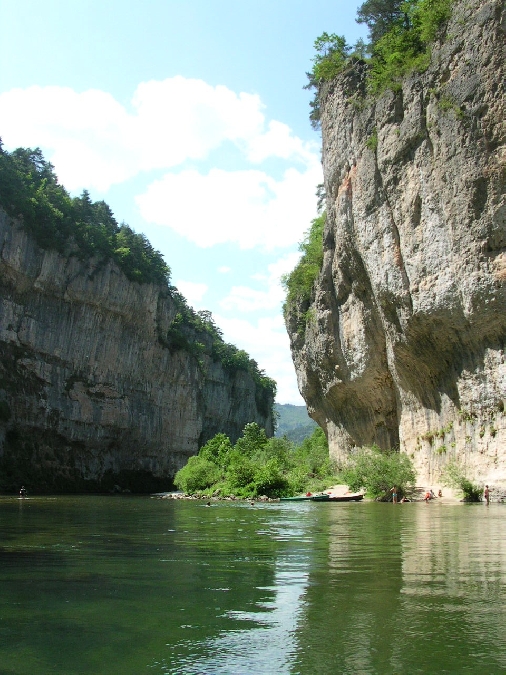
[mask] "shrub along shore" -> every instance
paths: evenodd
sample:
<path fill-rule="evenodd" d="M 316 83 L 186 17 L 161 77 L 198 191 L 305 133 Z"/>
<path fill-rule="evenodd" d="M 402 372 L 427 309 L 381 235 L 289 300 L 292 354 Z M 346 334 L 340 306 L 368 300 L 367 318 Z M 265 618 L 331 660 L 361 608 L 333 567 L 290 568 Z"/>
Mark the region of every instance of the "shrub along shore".
<path fill-rule="evenodd" d="M 255 423 L 248 423 L 234 446 L 225 434 L 218 434 L 204 445 L 196 456 L 191 457 L 186 465 L 177 472 L 173 482 L 180 491 L 155 495 L 162 498 L 219 501 L 251 500 L 256 501 L 276 501 L 283 497 L 329 492 L 337 496 L 350 492 L 364 492 L 367 499 L 387 502 L 392 499 L 391 488 L 395 486 L 399 502 L 404 496 L 411 501 L 422 501 L 431 488 L 437 496 L 440 488 L 444 496 L 435 500 L 470 501 L 481 501 L 483 488 L 468 480 L 460 464 L 451 463 L 441 477 L 441 484 L 424 487 L 416 486 L 416 474 L 411 458 L 407 455 L 394 450 L 382 451 L 378 447 L 358 448 L 351 452 L 346 462 L 339 464 L 330 458 L 327 441 L 322 429 L 316 428 L 311 436 L 297 446 L 287 438 L 267 438 L 264 430 Z M 499 502 L 503 494 L 499 487 L 495 499 Z"/>

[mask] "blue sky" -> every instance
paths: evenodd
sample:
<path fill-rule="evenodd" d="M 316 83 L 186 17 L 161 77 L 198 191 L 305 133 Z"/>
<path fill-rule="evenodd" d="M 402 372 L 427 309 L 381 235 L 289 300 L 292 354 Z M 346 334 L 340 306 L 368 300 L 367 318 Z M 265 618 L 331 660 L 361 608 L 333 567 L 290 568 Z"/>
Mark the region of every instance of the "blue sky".
<path fill-rule="evenodd" d="M 311 93 L 303 89 L 313 54 L 313 40 L 324 31 L 344 34 L 350 44 L 366 34 L 355 21 L 358 2 L 315 0 L 148 0 L 134 2 L 125 0 L 0 0 L 0 134 L 7 149 L 39 146 L 53 164 L 62 184 L 74 195 L 88 188 L 93 199 L 108 201 L 117 219 L 144 233 L 172 267 L 172 280 L 196 309 L 210 309 L 226 340 L 246 350 L 278 384 L 278 402 L 301 404 L 281 313 L 283 293 L 278 279 L 298 261 L 298 243 L 316 215 L 315 187 L 321 180 L 320 139 L 307 120 Z"/>

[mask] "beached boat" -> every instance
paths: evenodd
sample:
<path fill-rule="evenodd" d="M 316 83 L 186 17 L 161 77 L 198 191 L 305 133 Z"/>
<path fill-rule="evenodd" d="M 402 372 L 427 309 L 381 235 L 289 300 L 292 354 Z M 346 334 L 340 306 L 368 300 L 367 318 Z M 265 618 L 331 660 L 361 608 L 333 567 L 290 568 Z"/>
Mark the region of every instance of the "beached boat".
<path fill-rule="evenodd" d="M 298 501 L 337 502 L 341 502 L 360 501 L 364 498 L 364 494 L 360 493 L 347 494 L 339 496 L 326 493 L 321 494 L 305 495 L 290 497 L 284 497 L 280 498 L 280 501 Z"/>
<path fill-rule="evenodd" d="M 300 496 L 286 497 L 282 497 L 281 496 L 280 501 L 312 501 L 316 495 L 298 495 Z"/>
<path fill-rule="evenodd" d="M 355 494 L 336 496 L 328 495 L 328 499 L 324 501 L 341 502 L 360 501 L 364 499 L 364 494 L 360 493 L 353 493 Z"/>

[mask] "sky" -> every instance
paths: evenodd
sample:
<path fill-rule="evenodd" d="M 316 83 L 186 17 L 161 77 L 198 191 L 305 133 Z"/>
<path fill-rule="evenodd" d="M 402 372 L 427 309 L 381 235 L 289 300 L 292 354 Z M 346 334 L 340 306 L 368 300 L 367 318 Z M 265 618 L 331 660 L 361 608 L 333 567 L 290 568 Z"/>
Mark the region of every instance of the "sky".
<path fill-rule="evenodd" d="M 311 92 L 303 89 L 314 53 L 313 42 L 323 32 L 343 34 L 351 45 L 367 31 L 354 20 L 360 2 L 335 0 L 47 0 L 0 0 L 0 135 L 7 151 L 19 147 L 40 147 L 62 183 L 73 196 L 87 189 L 93 200 L 106 200 L 118 220 L 145 234 L 155 248 L 161 252 L 172 271 L 172 281 L 196 310 L 210 310 L 226 341 L 246 350 L 278 385 L 277 402 L 302 405 L 282 316 L 284 293 L 279 278 L 294 267 L 300 255 L 298 245 L 317 214 L 315 188 L 322 182 L 320 134 L 312 129 L 308 118 Z"/>

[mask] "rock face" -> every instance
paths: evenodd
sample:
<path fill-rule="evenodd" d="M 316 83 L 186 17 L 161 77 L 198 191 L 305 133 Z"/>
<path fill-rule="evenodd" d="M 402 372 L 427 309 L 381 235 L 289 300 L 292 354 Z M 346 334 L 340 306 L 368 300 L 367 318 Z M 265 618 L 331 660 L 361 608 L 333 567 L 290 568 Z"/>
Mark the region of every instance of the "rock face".
<path fill-rule="evenodd" d="M 19 223 L 0 213 L 0 484 L 17 489 L 23 481 L 32 490 L 67 490 L 108 488 L 116 484 L 134 489 L 168 489 L 175 472 L 215 433 L 224 432 L 235 441 L 247 422 L 255 421 L 273 435 L 272 396 L 257 387 L 251 375 L 244 370 L 228 371 L 204 352 L 197 357 L 182 349 L 169 348 L 165 339 L 177 309 L 166 288 L 129 282 L 114 264 L 80 260 L 76 255 L 65 256 L 39 248 Z M 206 336 L 194 335 L 202 343 Z"/>
<path fill-rule="evenodd" d="M 504 353 L 506 334 L 506 275 L 504 79 L 504 3 L 473 0 L 456 4 L 444 38 L 434 46 L 428 71 L 405 78 L 400 92 L 387 92 L 374 101 L 365 97 L 365 65 L 360 63 L 321 89 L 323 159 L 327 204 L 323 267 L 315 287 L 305 333 L 298 322 L 305 306 L 291 311 L 287 321 L 299 385 L 311 416 L 326 430 L 332 455 L 343 459 L 352 447 L 375 444 L 383 448 L 397 447 L 413 457 L 420 480 L 432 482 L 451 459 L 460 462 L 472 479 L 506 483 L 506 370 Z"/>

